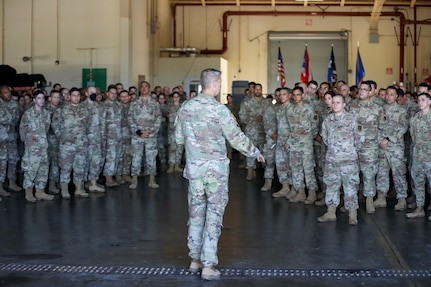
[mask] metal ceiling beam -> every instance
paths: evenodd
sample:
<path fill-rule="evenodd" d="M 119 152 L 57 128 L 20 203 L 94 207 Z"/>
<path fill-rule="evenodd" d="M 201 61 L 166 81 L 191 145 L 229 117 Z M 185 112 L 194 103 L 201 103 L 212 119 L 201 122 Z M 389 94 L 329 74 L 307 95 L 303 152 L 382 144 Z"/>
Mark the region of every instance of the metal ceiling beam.
<path fill-rule="evenodd" d="M 411 0 L 410 8 L 411 6 L 413 8 L 416 2 L 416 0 Z"/>
<path fill-rule="evenodd" d="M 370 33 L 377 33 L 378 29 L 378 21 L 382 11 L 383 6 L 385 2 L 385 0 L 375 0 L 374 3 L 374 5 L 371 13 L 370 26 Z"/>

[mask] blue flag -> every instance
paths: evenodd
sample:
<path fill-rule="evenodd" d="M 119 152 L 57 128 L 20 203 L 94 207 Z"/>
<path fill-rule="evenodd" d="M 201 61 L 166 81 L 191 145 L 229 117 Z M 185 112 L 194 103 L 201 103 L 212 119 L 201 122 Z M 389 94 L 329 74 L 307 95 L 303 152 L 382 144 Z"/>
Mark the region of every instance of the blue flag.
<path fill-rule="evenodd" d="M 365 75 L 365 71 L 361 58 L 359 50 L 359 46 L 358 49 L 357 54 L 356 71 L 356 85 L 358 85 L 363 79 Z"/>
<path fill-rule="evenodd" d="M 328 69 L 327 81 L 330 83 L 335 84 L 337 80 L 337 73 L 336 69 L 335 60 L 333 49 L 333 47 L 331 47 L 331 53 L 329 62 Z"/>

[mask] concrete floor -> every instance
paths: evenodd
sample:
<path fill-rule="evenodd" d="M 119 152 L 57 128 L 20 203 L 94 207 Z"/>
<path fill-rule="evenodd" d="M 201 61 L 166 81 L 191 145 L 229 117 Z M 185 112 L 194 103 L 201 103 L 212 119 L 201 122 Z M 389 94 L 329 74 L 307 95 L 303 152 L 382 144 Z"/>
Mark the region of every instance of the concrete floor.
<path fill-rule="evenodd" d="M 258 170 L 256 180 L 245 181 L 245 170 L 238 170 L 238 155 L 234 154 L 231 171 L 230 188 L 230 201 L 224 217 L 224 226 L 219 245 L 221 280 L 209 282 L 202 281 L 199 276 L 190 274 L 186 270 L 190 261 L 186 245 L 187 227 L 187 181 L 179 174 L 160 174 L 157 179 L 161 188 L 157 190 L 147 188 L 148 178 L 141 177 L 138 190 L 129 190 L 126 185 L 108 189 L 107 194 L 92 194 L 89 199 L 72 199 L 65 202 L 58 198 L 51 202 L 26 203 L 23 193 L 14 193 L 0 204 L 0 286 L 224 286 L 328 286 L 431 286 L 431 223 L 424 219 L 406 219 L 404 212 L 393 212 L 394 199 L 389 199 L 388 208 L 378 209 L 374 215 L 366 215 L 363 204 L 358 214 L 359 226 L 348 226 L 347 214 L 338 213 L 338 221 L 333 223 L 317 223 L 316 218 L 324 213 L 327 208 L 288 203 L 286 199 L 273 199 L 270 192 L 261 192 L 260 188 L 263 184 L 262 171 Z M 272 193 L 281 186 L 274 184 Z"/>

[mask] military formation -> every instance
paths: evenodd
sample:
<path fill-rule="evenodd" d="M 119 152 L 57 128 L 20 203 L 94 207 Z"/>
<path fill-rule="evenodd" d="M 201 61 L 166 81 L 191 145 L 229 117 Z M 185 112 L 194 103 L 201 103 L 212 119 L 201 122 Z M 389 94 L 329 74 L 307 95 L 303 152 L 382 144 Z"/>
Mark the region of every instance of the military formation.
<path fill-rule="evenodd" d="M 320 222 L 336 221 L 337 208 L 342 212 L 348 212 L 349 224 L 357 226 L 357 211 L 360 202 L 364 202 L 367 214 L 374 214 L 375 208 L 387 207 L 387 197 L 396 197 L 397 202 L 394 206 L 395 211 L 407 211 L 406 218 L 425 217 L 425 191 L 431 180 L 430 144 L 431 116 L 429 112 L 431 88 L 428 83 L 421 83 L 414 94 L 405 90 L 403 86 L 393 85 L 377 90 L 377 82 L 369 80 L 361 82 L 358 86 L 349 87 L 343 80 L 335 83 L 332 88 L 330 83 L 324 82 L 319 85 L 315 80 L 306 83 L 298 83 L 292 88 L 279 88 L 269 100 L 262 97 L 261 85 L 251 82 L 245 94 L 247 95 L 240 105 L 239 120 L 246 134 L 256 146 L 261 148 L 266 159 L 264 166 L 264 184 L 261 191 L 271 191 L 274 177 L 274 162 L 278 178 L 282 188 L 271 196 L 275 198 L 285 198 L 294 203 L 303 203 L 307 205 L 327 206 L 327 212 L 316 220 Z M 253 180 L 256 165 L 251 157 L 245 165 L 247 172 L 246 180 Z"/>
<path fill-rule="evenodd" d="M 68 89 L 55 84 L 49 95 L 42 89 L 35 89 L 20 95 L 9 86 L 0 86 L 0 199 L 10 196 L 10 192 L 25 190 L 25 200 L 31 203 L 42 200 L 53 200 L 57 194 L 63 199 L 75 198 L 87 198 L 91 192 L 100 193 L 106 192 L 106 188 L 115 187 L 127 183 L 130 189 L 136 189 L 138 185 L 138 177 L 148 175 L 150 188 L 159 188 L 155 178 L 157 171 L 182 172 L 184 146 L 176 145 L 173 135 L 175 117 L 180 106 L 186 99 L 185 94 L 181 87 L 174 88 L 172 95 L 169 88 L 156 87 L 152 93 L 149 82 L 143 81 L 138 90 L 135 86 L 125 90 L 121 84 L 109 85 L 104 93 L 94 86 L 83 89 L 74 88 Z M 169 143 L 169 155 L 164 147 Z M 165 166 L 169 158 L 170 170 Z M 21 186 L 19 177 L 20 173 L 23 177 Z"/>

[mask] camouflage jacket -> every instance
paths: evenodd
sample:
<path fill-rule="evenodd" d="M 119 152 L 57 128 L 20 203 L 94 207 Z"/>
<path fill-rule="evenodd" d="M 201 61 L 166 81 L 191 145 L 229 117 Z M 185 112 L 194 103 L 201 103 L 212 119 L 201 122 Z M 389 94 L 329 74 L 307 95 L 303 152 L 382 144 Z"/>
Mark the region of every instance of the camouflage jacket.
<path fill-rule="evenodd" d="M 157 138 L 158 132 L 160 128 L 161 122 L 161 113 L 158 102 L 153 101 L 151 97 L 144 99 L 140 97 L 130 104 L 128 115 L 128 123 L 130 127 L 133 137 L 139 137 L 137 131 L 151 130 L 152 132 L 149 136 L 149 138 Z"/>
<path fill-rule="evenodd" d="M 21 140 L 25 143 L 25 147 L 33 147 L 48 148 L 47 134 L 50 127 L 50 113 L 44 108 L 37 110 L 35 106 L 25 111 L 21 119 L 19 130 Z"/>

